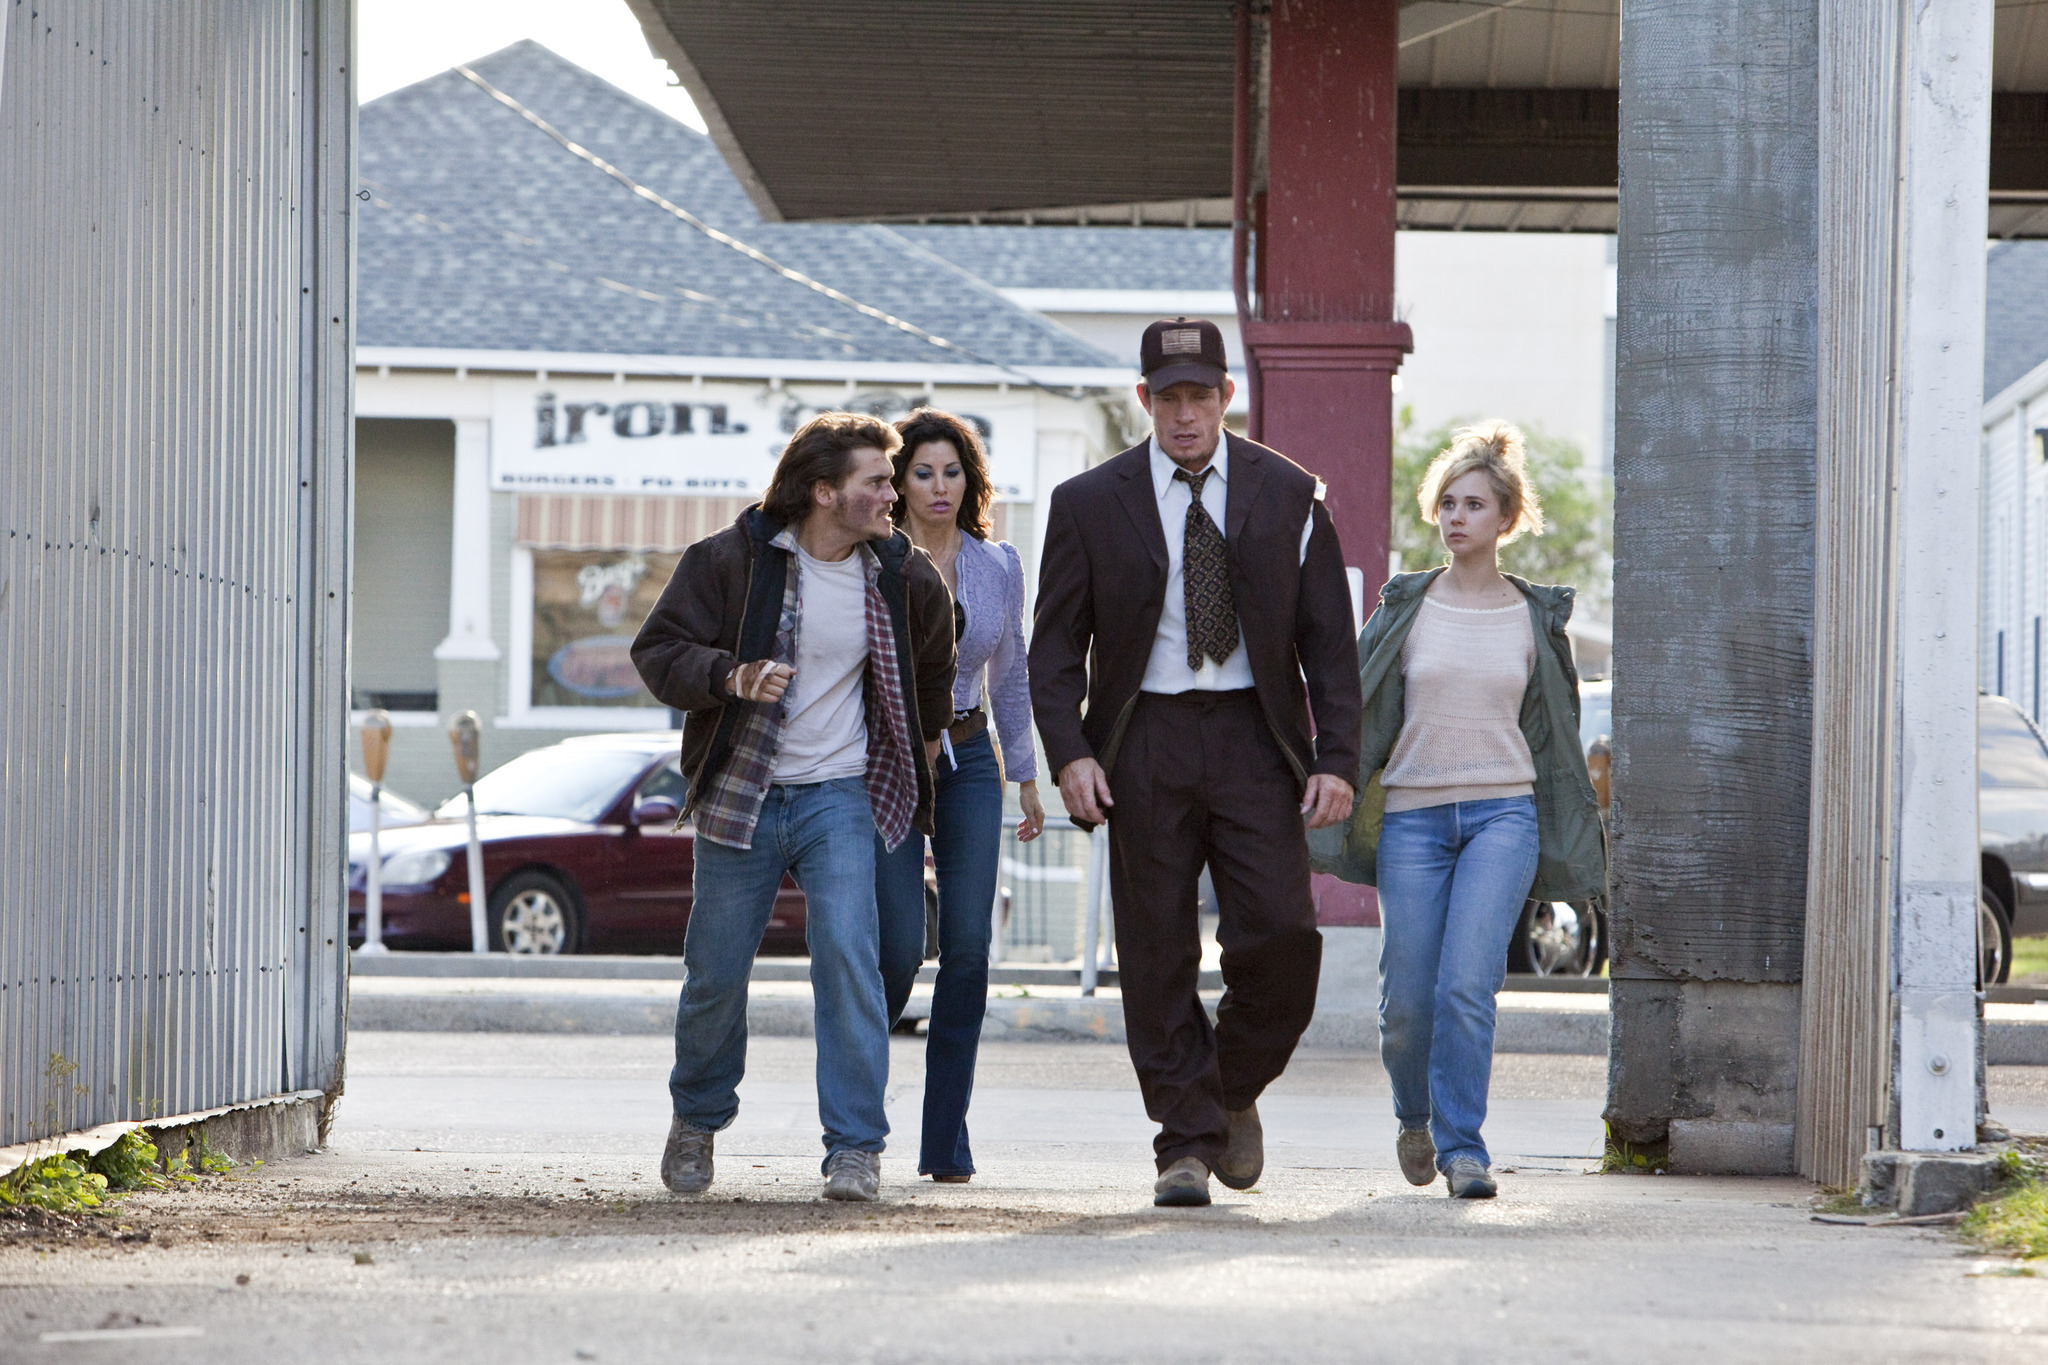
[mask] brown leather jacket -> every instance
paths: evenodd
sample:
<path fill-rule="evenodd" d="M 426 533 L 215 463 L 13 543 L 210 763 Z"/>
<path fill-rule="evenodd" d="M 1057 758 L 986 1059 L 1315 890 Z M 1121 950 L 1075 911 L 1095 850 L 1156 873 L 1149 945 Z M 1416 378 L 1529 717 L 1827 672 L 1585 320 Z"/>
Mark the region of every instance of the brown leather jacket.
<path fill-rule="evenodd" d="M 1092 757 L 1111 769 L 1128 714 L 1141 688 L 1162 613 L 1169 561 L 1152 478 L 1149 440 L 1059 485 L 1051 494 L 1029 663 L 1034 713 L 1054 774 L 1079 757 Z M 1227 435 L 1230 470 L 1224 529 L 1242 634 L 1262 711 L 1302 785 L 1315 772 L 1356 780 L 1361 704 L 1349 586 L 1334 526 L 1317 493 L 1317 477 L 1277 452 L 1235 435 Z M 1313 521 L 1305 558 L 1300 547 L 1304 519 Z"/>
<path fill-rule="evenodd" d="M 726 692 L 726 680 L 737 663 L 771 656 L 790 556 L 768 544 L 783 527 L 756 507 L 748 508 L 731 526 L 688 547 L 630 651 L 643 681 L 658 700 L 685 713 L 680 765 L 689 782 L 685 815 L 729 758 L 741 706 Z M 879 581 L 899 643 L 899 665 L 913 725 L 926 741 L 935 740 L 951 721 L 955 664 L 952 601 L 934 564 L 901 533 L 872 545 L 883 565 Z M 915 828 L 928 835 L 932 828 L 933 776 L 921 745 L 916 747 L 919 791 Z"/>

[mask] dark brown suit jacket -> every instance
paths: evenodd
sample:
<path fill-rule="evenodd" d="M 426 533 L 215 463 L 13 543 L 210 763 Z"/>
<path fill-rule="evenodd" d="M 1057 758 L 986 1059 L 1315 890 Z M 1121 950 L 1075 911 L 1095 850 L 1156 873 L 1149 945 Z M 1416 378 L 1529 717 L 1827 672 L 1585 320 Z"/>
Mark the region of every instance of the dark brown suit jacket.
<path fill-rule="evenodd" d="M 1034 713 L 1054 774 L 1078 758 L 1093 756 L 1109 769 L 1147 667 L 1162 612 L 1169 562 L 1150 466 L 1150 439 L 1059 485 L 1051 494 L 1029 663 Z M 1241 630 L 1262 711 L 1301 783 L 1317 772 L 1356 782 L 1362 705 L 1351 600 L 1341 549 L 1314 475 L 1268 447 L 1226 433 L 1230 465 L 1224 527 Z M 1301 556 L 1301 529 L 1307 518 L 1314 520 L 1305 560 Z"/>

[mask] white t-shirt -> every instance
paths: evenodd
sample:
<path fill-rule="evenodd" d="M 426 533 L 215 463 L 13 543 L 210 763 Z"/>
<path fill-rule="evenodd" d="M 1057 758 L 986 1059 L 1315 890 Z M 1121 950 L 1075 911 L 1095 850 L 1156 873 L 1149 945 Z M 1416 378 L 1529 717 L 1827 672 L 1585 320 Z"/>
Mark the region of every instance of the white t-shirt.
<path fill-rule="evenodd" d="M 785 718 L 770 780 L 777 784 L 803 784 L 864 775 L 867 761 L 864 680 L 868 655 L 865 552 L 859 548 L 838 563 L 815 559 L 799 547 L 796 552 L 800 610 L 794 678 L 784 699 Z"/>

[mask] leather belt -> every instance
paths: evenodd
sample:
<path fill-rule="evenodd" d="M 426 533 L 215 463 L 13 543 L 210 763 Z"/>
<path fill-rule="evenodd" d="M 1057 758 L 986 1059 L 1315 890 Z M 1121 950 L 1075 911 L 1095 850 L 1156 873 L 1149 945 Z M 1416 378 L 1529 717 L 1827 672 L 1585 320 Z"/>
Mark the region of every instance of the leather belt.
<path fill-rule="evenodd" d="M 963 712 L 955 712 L 953 722 L 948 728 L 947 733 L 953 743 L 958 744 L 983 734 L 988 728 L 989 719 L 986 711 L 979 706 Z"/>

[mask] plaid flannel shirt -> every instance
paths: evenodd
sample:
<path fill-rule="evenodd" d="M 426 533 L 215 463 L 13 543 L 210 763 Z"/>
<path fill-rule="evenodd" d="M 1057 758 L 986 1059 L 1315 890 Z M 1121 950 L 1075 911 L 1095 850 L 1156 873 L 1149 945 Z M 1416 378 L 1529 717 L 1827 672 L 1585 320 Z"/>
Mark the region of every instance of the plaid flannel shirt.
<path fill-rule="evenodd" d="M 864 567 L 868 661 L 864 689 L 867 735 L 866 785 L 877 830 L 892 851 L 909 833 L 916 808 L 918 787 L 907 702 L 902 685 L 894 627 L 879 585 L 880 560 L 869 545 L 858 546 Z M 788 693 L 773 705 L 735 700 L 727 704 L 746 708 L 733 740 L 731 756 L 698 805 L 695 817 L 697 836 L 738 849 L 749 849 L 768 787 L 786 716 Z M 793 528 L 784 527 L 769 544 L 790 556 L 771 659 L 794 668 L 801 620 L 801 576 Z"/>

